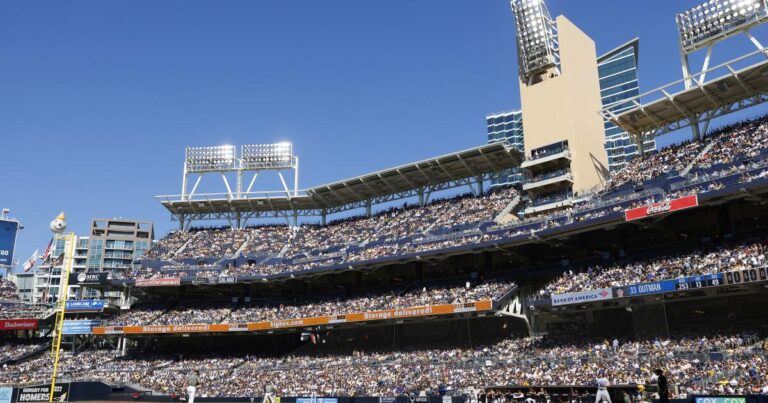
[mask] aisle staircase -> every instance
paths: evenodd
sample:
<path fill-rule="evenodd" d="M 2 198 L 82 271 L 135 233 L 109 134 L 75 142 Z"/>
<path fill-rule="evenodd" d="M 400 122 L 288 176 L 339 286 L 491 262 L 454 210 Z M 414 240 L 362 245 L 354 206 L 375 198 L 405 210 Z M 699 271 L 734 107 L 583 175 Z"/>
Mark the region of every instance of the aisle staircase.
<path fill-rule="evenodd" d="M 699 154 L 680 172 L 680 176 L 686 177 L 688 174 L 703 156 L 710 151 L 713 146 L 715 145 L 715 141 L 713 140 L 705 146 Z"/>
<path fill-rule="evenodd" d="M 513 221 L 516 221 L 517 219 L 516 213 L 522 208 L 521 198 L 521 194 L 516 194 L 512 201 L 494 218 L 494 221 L 499 224 L 506 224 Z"/>

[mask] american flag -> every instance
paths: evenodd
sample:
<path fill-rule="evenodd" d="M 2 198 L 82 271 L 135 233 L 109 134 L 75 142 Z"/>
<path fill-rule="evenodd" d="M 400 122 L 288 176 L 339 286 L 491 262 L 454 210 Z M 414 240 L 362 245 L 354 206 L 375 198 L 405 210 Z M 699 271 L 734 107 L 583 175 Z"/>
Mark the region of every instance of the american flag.
<path fill-rule="evenodd" d="M 44 251 L 43 254 L 40 258 L 43 262 L 47 261 L 50 257 L 52 251 L 54 238 L 51 238 L 48 245 Z"/>

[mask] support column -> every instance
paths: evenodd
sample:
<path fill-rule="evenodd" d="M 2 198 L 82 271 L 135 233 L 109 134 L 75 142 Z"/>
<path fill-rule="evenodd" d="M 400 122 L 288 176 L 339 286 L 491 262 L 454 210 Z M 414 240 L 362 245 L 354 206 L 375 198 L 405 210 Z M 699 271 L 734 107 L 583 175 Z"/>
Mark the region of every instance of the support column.
<path fill-rule="evenodd" d="M 629 135 L 631 139 L 633 139 L 639 151 L 640 157 L 642 158 L 645 152 L 644 141 L 644 134 L 640 132 L 629 132 Z"/>
<path fill-rule="evenodd" d="M 184 166 L 182 183 L 181 200 L 185 200 L 187 198 L 186 196 L 187 182 L 188 176 L 186 162 L 186 157 L 185 159 Z"/>
<path fill-rule="evenodd" d="M 478 192 L 478 196 L 482 196 L 484 192 L 484 187 L 482 175 L 478 175 L 476 179 Z"/>
<path fill-rule="evenodd" d="M 688 119 L 692 122 L 690 126 L 692 131 L 693 139 L 697 141 L 701 140 L 701 134 L 699 124 L 698 116 L 696 116 Z"/>
<path fill-rule="evenodd" d="M 683 74 L 683 78 L 685 79 L 684 85 L 686 89 L 690 89 L 692 85 L 689 76 L 690 74 L 688 57 L 681 48 L 681 62 Z"/>

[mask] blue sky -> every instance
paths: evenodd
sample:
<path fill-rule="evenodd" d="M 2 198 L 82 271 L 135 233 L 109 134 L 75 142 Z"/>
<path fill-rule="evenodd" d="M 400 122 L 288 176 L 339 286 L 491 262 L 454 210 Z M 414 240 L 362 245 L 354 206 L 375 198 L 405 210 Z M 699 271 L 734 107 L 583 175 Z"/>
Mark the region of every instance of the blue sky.
<path fill-rule="evenodd" d="M 60 211 L 66 211 L 72 231 L 85 234 L 92 217 L 121 217 L 154 220 L 158 237 L 176 226 L 153 196 L 179 193 L 185 145 L 245 144 L 291 140 L 301 160 L 301 187 L 307 187 L 481 144 L 485 141 L 485 114 L 519 107 L 513 19 L 507 0 L 278 1 L 18 1 L 0 2 L 0 207 L 7 207 L 27 227 L 19 234 L 17 256 L 23 262 L 35 248 L 43 248 L 50 237 L 46 224 Z M 598 52 L 606 51 L 636 36 L 640 37 L 640 86 L 645 91 L 681 77 L 674 14 L 694 5 L 698 1 L 547 0 L 552 15 L 566 15 L 596 40 Z M 750 49 L 741 38 L 715 52 L 715 63 Z M 214 191 L 218 182 L 212 182 L 201 190 Z"/>

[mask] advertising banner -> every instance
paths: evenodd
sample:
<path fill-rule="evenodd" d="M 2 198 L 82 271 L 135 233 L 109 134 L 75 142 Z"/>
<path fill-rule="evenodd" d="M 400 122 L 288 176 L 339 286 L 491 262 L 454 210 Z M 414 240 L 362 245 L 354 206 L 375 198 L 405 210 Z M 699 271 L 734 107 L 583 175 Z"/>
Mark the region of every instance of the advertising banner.
<path fill-rule="evenodd" d="M 723 284 L 724 275 L 721 273 L 708 275 L 690 276 L 682 278 L 638 284 L 623 287 L 615 289 L 616 298 L 629 297 L 662 293 L 669 292 L 690 290 L 718 286 Z"/>
<path fill-rule="evenodd" d="M 452 314 L 466 312 L 487 311 L 492 309 L 492 301 L 488 300 L 462 304 L 449 304 L 377 311 L 329 316 L 257 322 L 242 324 L 204 324 L 170 325 L 130 326 L 106 327 L 93 327 L 93 334 L 152 334 L 185 333 L 226 332 L 260 331 L 285 328 L 302 327 L 348 322 L 358 322 L 424 316 Z"/>
<path fill-rule="evenodd" d="M 698 206 L 698 200 L 697 195 L 693 195 L 684 197 L 652 204 L 646 206 L 625 210 L 625 220 L 630 221 L 634 220 L 671 212 Z"/>
<path fill-rule="evenodd" d="M 18 222 L 14 221 L 0 220 L 0 266 L 11 266 L 13 262 L 13 258 L 18 227 Z"/>
<path fill-rule="evenodd" d="M 39 386 L 34 386 L 19 388 L 16 401 L 19 403 L 26 402 L 48 402 L 49 400 L 51 390 L 50 385 L 37 385 Z M 63 402 L 68 401 L 69 395 L 69 383 L 57 383 L 54 389 L 53 397 L 53 401 Z"/>
<path fill-rule="evenodd" d="M 68 335 L 91 334 L 93 328 L 101 325 L 101 320 L 65 320 L 63 324 L 62 330 L 62 334 Z"/>
<path fill-rule="evenodd" d="M 724 273 L 724 280 L 726 285 L 737 284 L 741 284 L 765 281 L 768 281 L 768 268 L 764 267 L 759 268 L 752 268 L 732 271 Z"/>
<path fill-rule="evenodd" d="M 604 288 L 600 289 L 592 290 L 561 294 L 552 294 L 552 305 L 555 306 L 573 304 L 606 300 L 613 299 L 612 288 Z"/>
<path fill-rule="evenodd" d="M 176 277 L 171 277 L 167 278 L 140 279 L 135 280 L 135 286 L 140 287 L 150 287 L 173 286 L 180 286 L 180 278 Z"/>
<path fill-rule="evenodd" d="M 38 319 L 9 319 L 7 320 L 0 320 L 0 330 L 33 330 L 38 328 Z"/>
<path fill-rule="evenodd" d="M 237 277 L 233 276 L 218 276 L 214 277 L 196 277 L 195 283 L 200 284 L 214 285 L 219 284 L 233 284 L 237 283 Z"/>
<path fill-rule="evenodd" d="M 726 396 L 722 397 L 695 397 L 695 403 L 746 403 L 746 398 L 742 396 Z"/>
<path fill-rule="evenodd" d="M 0 387 L 0 403 L 11 403 L 12 396 L 13 392 L 13 388 L 9 387 Z"/>
<path fill-rule="evenodd" d="M 106 302 L 102 300 L 68 300 L 66 303 L 66 308 L 65 308 L 67 312 L 99 312 L 103 310 L 106 305 Z"/>
<path fill-rule="evenodd" d="M 617 289 L 617 298 L 626 297 L 631 297 L 641 295 L 645 295 L 661 293 L 675 291 L 675 286 L 674 282 L 668 281 L 656 281 L 658 282 L 645 283 L 632 285 Z"/>
<path fill-rule="evenodd" d="M 81 273 L 74 273 L 70 274 L 69 279 L 69 284 L 74 285 L 105 284 L 108 280 L 108 273 L 104 272 L 85 272 Z"/>

